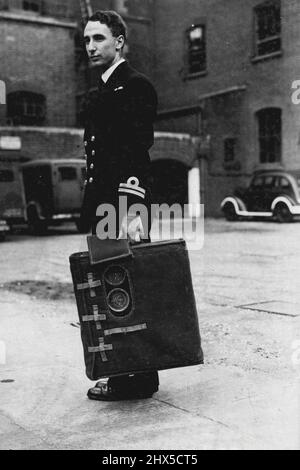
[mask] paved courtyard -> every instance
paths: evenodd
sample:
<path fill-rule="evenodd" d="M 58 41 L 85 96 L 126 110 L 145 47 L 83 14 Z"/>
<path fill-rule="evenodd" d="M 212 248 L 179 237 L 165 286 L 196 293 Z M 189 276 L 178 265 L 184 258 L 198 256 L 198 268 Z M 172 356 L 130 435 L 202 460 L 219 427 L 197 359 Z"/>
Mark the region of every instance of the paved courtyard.
<path fill-rule="evenodd" d="M 299 379 L 300 375 L 300 242 L 300 223 L 282 225 L 271 222 L 230 222 L 208 219 L 205 223 L 205 235 L 203 249 L 189 251 L 205 359 L 205 365 L 160 372 L 160 391 L 151 400 L 104 403 L 88 401 L 86 392 L 91 383 L 85 376 L 83 358 L 76 307 L 73 296 L 68 263 L 68 254 L 85 250 L 85 238 L 70 225 L 51 230 L 46 237 L 31 237 L 22 230 L 8 237 L 7 241 L 0 244 L 0 449 L 289 449 L 300 449 Z"/>

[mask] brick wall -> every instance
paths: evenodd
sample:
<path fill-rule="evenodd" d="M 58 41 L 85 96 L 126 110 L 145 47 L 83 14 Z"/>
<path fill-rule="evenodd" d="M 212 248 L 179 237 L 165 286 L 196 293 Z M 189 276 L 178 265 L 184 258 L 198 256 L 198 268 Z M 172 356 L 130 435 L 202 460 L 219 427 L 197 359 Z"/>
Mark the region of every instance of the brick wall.
<path fill-rule="evenodd" d="M 179 0 L 155 0 L 155 43 L 156 59 L 155 80 L 160 99 L 160 107 L 164 110 L 201 104 L 203 110 L 201 116 L 203 137 L 209 135 L 211 144 L 203 165 L 207 210 L 210 215 L 219 214 L 219 204 L 225 194 L 239 184 L 245 184 L 254 168 L 259 164 L 258 134 L 256 112 L 264 107 L 281 107 L 283 123 L 282 154 L 282 164 L 289 169 L 300 168 L 299 138 L 300 122 L 300 106 L 293 105 L 291 99 L 291 85 L 293 80 L 300 79 L 300 4 L 298 0 L 282 0 L 282 55 L 263 61 L 253 61 L 254 50 L 253 33 L 253 8 L 261 2 L 257 0 L 190 0 L 183 2 Z M 207 32 L 207 74 L 193 79 L 186 79 L 185 70 L 185 29 L 198 22 L 206 24 Z M 224 140 L 228 137 L 237 138 L 237 165 L 230 169 L 224 167 Z M 170 131 L 175 129 L 180 132 L 194 132 L 194 120 L 186 118 L 179 120 L 172 117 L 169 121 Z M 165 119 L 162 123 L 161 130 L 168 130 L 168 123 Z M 227 92 L 236 86 L 240 91 Z M 228 90 L 219 96 L 210 96 Z M 206 95 L 210 95 L 206 100 L 202 97 Z M 161 129 L 158 122 L 157 130 Z"/>
<path fill-rule="evenodd" d="M 7 11 L 0 11 L 0 59 L 1 65 L 0 78 L 5 81 L 8 93 L 18 91 L 29 91 L 43 94 L 46 98 L 46 118 L 43 128 L 6 127 L 6 106 L 0 106 L 0 136 L 16 135 L 21 137 L 22 143 L 21 155 L 31 158 L 45 158 L 78 157 L 83 153 L 80 148 L 81 140 L 81 135 L 72 130 L 62 129 L 75 127 L 76 113 L 75 109 L 76 91 L 76 82 L 74 36 L 75 28 L 70 22 L 74 5 L 68 0 L 68 7 L 65 11 L 65 16 L 55 15 L 52 10 L 56 3 L 49 0 L 43 4 L 43 11 L 41 15 L 23 12 L 17 2 L 10 4 L 11 9 Z"/>
<path fill-rule="evenodd" d="M 74 41 L 74 32 L 72 28 L 46 25 L 42 23 L 33 23 L 25 21 L 16 21 L 2 18 L 0 14 L 0 41 L 1 79 L 7 83 L 7 93 L 19 90 L 24 90 L 45 94 L 47 103 L 47 116 L 45 124 L 51 126 L 73 126 L 75 122 L 75 93 L 76 87 Z"/>

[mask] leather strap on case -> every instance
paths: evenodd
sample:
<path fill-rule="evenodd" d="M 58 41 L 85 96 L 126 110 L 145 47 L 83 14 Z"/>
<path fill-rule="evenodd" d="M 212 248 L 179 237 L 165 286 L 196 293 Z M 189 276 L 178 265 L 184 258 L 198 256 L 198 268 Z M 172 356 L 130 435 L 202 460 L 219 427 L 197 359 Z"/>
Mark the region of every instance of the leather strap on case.
<path fill-rule="evenodd" d="M 87 240 L 90 262 L 91 265 L 95 265 L 106 262 L 113 261 L 121 259 L 119 258 L 133 257 L 133 254 L 130 248 L 128 241 L 125 239 L 107 239 L 103 240 L 99 239 L 96 235 L 88 235 Z"/>
<path fill-rule="evenodd" d="M 115 328 L 108 330 L 104 330 L 104 336 L 111 336 L 117 334 L 125 334 L 140 331 L 145 330 L 147 329 L 147 325 L 146 323 L 144 324 L 136 325 L 132 326 Z"/>

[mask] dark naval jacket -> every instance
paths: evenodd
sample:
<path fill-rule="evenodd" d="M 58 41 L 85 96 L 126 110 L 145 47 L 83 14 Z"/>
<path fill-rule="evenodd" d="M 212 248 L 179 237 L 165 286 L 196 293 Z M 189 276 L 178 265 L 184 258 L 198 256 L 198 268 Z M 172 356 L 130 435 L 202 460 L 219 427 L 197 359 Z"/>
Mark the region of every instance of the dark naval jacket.
<path fill-rule="evenodd" d="M 128 207 L 136 203 L 143 203 L 149 205 L 151 197 L 150 159 L 148 151 L 153 144 L 154 137 L 153 126 L 157 109 L 157 95 L 151 83 L 146 77 L 130 67 L 127 62 L 123 62 L 114 71 L 105 85 L 100 85 L 99 90 L 89 96 L 86 108 L 86 123 L 84 135 L 84 142 L 87 165 L 87 173 L 84 198 L 81 213 L 81 223 L 83 230 L 88 231 L 96 220 L 95 216 L 97 208 L 100 204 L 107 203 L 113 204 L 118 211 L 119 196 L 126 196 Z"/>

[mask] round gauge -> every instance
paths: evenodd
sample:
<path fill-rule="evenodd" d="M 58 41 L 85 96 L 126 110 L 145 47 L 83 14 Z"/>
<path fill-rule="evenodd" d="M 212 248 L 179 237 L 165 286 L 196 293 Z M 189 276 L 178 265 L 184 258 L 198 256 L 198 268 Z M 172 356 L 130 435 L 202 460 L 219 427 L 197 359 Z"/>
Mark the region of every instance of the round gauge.
<path fill-rule="evenodd" d="M 105 281 L 111 285 L 116 286 L 117 286 L 123 283 L 125 279 L 126 275 L 126 271 L 122 267 L 118 266 L 110 266 L 106 271 L 104 275 Z"/>
<path fill-rule="evenodd" d="M 125 290 L 121 289 L 113 289 L 108 295 L 107 299 L 108 305 L 113 312 L 119 313 L 119 314 L 124 312 L 128 307 L 130 303 L 130 299 L 129 295 Z"/>

